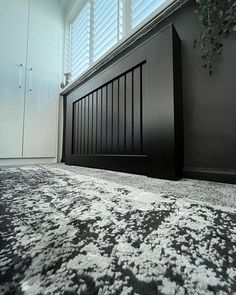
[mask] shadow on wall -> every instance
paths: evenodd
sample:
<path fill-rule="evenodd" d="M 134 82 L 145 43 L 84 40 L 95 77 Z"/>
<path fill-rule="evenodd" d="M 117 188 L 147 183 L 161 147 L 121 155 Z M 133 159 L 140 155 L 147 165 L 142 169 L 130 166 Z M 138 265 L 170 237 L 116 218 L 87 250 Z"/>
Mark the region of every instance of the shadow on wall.
<path fill-rule="evenodd" d="M 236 183 L 236 110 L 236 80 L 235 76 L 236 60 L 235 49 L 236 51 L 236 35 L 232 35 L 226 39 L 225 38 L 223 56 L 219 57 L 214 69 L 213 75 L 209 76 L 208 71 L 202 68 L 201 51 L 192 48 L 194 38 L 202 31 L 202 26 L 198 19 L 198 15 L 193 11 L 196 10 L 195 1 L 190 1 L 162 23 L 156 30 L 169 22 L 173 23 L 182 41 L 182 62 L 183 96 L 184 136 L 184 175 L 188 177 L 193 177 L 221 181 L 228 181 Z"/>

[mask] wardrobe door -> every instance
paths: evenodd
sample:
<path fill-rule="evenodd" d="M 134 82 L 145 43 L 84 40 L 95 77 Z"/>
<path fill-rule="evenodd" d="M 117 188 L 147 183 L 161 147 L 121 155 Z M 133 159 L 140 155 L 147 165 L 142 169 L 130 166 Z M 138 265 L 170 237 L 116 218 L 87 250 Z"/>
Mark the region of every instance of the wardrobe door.
<path fill-rule="evenodd" d="M 60 50 L 59 46 L 60 38 L 60 18 L 59 1 L 55 0 L 30 0 L 29 32 L 28 37 L 27 79 L 26 84 L 25 109 L 24 132 L 23 157 L 56 157 L 58 109 L 59 85 L 59 64 Z"/>
<path fill-rule="evenodd" d="M 27 36 L 29 0 L 0 0 L 0 38 L 1 42 L 0 51 L 0 158 L 15 158 L 22 157 L 23 118 L 24 108 L 25 69 L 26 65 Z"/>

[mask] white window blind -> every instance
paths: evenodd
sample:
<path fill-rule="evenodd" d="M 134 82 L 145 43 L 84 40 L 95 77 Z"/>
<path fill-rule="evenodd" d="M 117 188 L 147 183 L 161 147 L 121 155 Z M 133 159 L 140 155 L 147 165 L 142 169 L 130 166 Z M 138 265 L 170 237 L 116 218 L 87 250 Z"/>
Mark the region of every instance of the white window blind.
<path fill-rule="evenodd" d="M 72 80 L 74 79 L 87 68 L 89 67 L 89 57 L 90 35 L 90 11 L 89 2 L 87 2 L 75 20 L 71 25 L 71 76 Z"/>
<path fill-rule="evenodd" d="M 132 0 L 132 5 L 131 3 L 132 9 L 131 7 L 132 21 L 132 28 L 134 28 L 140 23 L 154 11 L 162 4 L 166 1 L 164 0 Z"/>
<path fill-rule="evenodd" d="M 159 12 L 176 0 L 84 0 L 80 2 L 82 0 L 77 0 L 80 6 L 78 15 L 74 21 L 70 25 L 70 44 L 64 52 L 70 52 L 69 56 L 71 76 L 72 80 L 75 79 L 90 66 L 91 66 L 102 56 L 120 40 L 130 34 L 134 28 L 146 19 L 153 13 L 156 14 L 159 8 Z M 68 69 L 67 62 L 65 57 L 65 69 Z M 65 35 L 65 42 L 68 40 Z"/>
<path fill-rule="evenodd" d="M 118 0 L 93 0 L 93 23 L 92 27 L 93 37 L 93 46 L 92 50 L 93 56 L 93 61 L 96 61 L 100 57 L 118 41 L 119 35 L 119 22 L 118 17 L 119 19 L 118 12 L 119 14 L 118 5 Z"/>

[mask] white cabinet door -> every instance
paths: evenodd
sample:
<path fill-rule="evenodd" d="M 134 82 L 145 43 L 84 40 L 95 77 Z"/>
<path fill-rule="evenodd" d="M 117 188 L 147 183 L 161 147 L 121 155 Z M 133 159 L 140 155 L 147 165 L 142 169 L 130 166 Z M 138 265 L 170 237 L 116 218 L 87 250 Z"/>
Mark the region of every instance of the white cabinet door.
<path fill-rule="evenodd" d="M 23 153 L 23 157 L 56 157 L 58 112 L 59 84 L 60 32 L 60 20 L 59 1 L 55 0 L 30 0 L 30 11 L 29 24 L 27 70 L 27 76 L 25 102 L 24 136 Z"/>
<path fill-rule="evenodd" d="M 1 42 L 0 51 L 0 158 L 15 158 L 22 157 L 23 118 L 24 108 L 25 71 L 26 63 L 27 35 L 29 0 L 0 0 L 0 38 Z"/>

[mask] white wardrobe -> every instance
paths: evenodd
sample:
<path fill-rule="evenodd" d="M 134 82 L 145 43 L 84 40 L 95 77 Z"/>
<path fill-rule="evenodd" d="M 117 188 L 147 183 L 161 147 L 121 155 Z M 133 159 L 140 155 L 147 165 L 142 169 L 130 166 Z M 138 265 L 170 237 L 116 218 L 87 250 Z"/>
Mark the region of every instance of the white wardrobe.
<path fill-rule="evenodd" d="M 58 0 L 0 0 L 0 38 L 1 42 L 0 49 L 0 164 L 29 163 L 33 163 L 56 162 L 57 153 L 58 111 L 60 64 L 60 9 Z"/>

